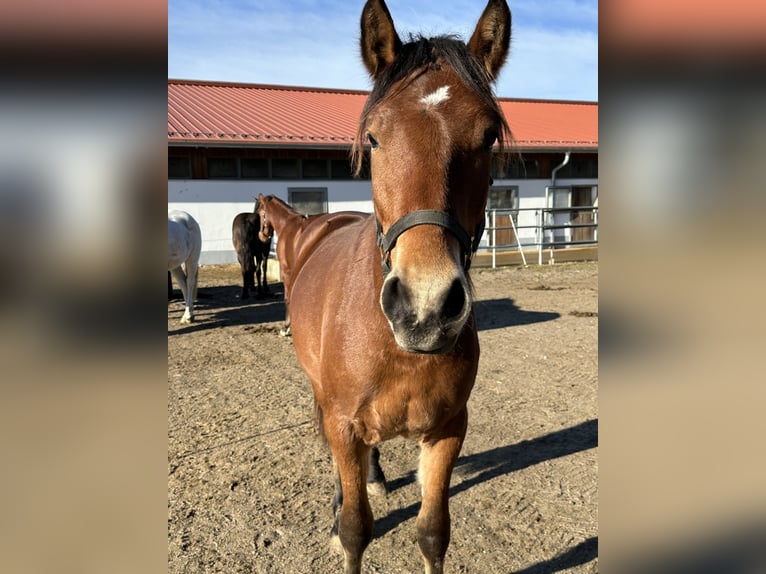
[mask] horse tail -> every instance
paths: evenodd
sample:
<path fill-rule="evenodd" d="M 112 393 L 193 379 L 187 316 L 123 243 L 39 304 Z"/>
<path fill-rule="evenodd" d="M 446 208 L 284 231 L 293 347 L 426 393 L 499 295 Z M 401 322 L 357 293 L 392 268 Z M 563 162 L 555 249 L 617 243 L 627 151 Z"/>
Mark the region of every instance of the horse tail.
<path fill-rule="evenodd" d="M 233 224 L 232 235 L 233 243 L 238 256 L 243 267 L 244 272 L 254 271 L 254 265 L 252 261 L 254 254 L 251 246 L 253 235 L 252 225 L 246 219 L 241 217 L 244 214 L 239 214 L 235 219 Z"/>

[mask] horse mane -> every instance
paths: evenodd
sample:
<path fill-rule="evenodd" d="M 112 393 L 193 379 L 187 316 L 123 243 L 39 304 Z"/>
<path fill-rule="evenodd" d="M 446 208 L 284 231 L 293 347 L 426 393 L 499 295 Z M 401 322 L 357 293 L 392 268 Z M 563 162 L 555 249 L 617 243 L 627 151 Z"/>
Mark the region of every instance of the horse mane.
<path fill-rule="evenodd" d="M 382 70 L 375 83 L 361 114 L 359 126 L 351 152 L 355 175 L 359 175 L 362 165 L 364 144 L 368 120 L 371 112 L 377 104 L 390 95 L 392 88 L 400 81 L 409 78 L 409 81 L 401 83 L 395 93 L 402 91 L 414 80 L 431 69 L 437 69 L 444 64 L 451 67 L 465 86 L 478 95 L 484 104 L 494 111 L 501 126 L 498 136 L 498 146 L 503 152 L 505 140 L 512 137 L 510 129 L 495 96 L 492 86 L 493 79 L 484 66 L 469 50 L 460 37 L 453 35 L 445 35 L 429 38 L 419 35 L 411 35 L 408 42 L 402 45 L 395 60 Z"/>
<path fill-rule="evenodd" d="M 292 213 L 299 216 L 304 219 L 308 219 L 308 216 L 297 211 L 290 205 L 279 197 L 270 194 L 264 197 L 265 203 L 267 204 L 272 201 L 273 201 L 282 206 L 287 210 Z"/>

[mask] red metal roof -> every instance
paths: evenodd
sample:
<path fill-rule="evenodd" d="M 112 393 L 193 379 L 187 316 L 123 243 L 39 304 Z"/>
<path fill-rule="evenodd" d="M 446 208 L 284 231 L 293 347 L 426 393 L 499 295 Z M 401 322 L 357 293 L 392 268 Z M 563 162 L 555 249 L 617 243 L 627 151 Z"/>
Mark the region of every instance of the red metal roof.
<path fill-rule="evenodd" d="M 360 91 L 183 80 L 168 80 L 168 143 L 207 145 L 244 145 L 248 144 L 308 147 L 347 147 L 353 143 L 358 121 L 369 92 Z M 525 150 L 551 150 L 555 149 L 598 150 L 598 104 L 594 102 L 510 99 L 500 97 L 500 104 L 511 127 L 516 147 Z"/>

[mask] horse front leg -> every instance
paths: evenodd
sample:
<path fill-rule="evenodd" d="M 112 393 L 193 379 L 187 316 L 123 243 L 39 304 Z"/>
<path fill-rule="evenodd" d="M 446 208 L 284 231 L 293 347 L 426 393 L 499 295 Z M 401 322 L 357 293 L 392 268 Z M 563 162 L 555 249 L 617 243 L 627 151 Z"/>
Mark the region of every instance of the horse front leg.
<path fill-rule="evenodd" d="M 334 495 L 332 500 L 333 524 L 331 531 L 331 545 L 342 552 L 342 546 L 340 542 L 338 533 L 339 527 L 340 513 L 343 501 L 343 494 L 340 476 L 337 464 L 333 456 Z"/>
<path fill-rule="evenodd" d="M 385 496 L 388 492 L 386 478 L 379 461 L 380 455 L 378 447 L 372 447 L 370 453 L 368 477 L 366 486 L 368 495 L 373 496 Z"/>
<path fill-rule="evenodd" d="M 439 437 L 422 442 L 418 475 L 422 491 L 422 505 L 416 521 L 418 542 L 425 564 L 425 574 L 443 574 L 444 560 L 450 539 L 449 488 L 451 475 L 465 436 L 467 425 L 467 412 L 465 408 L 445 428 Z"/>
<path fill-rule="evenodd" d="M 369 461 L 369 448 L 361 441 L 351 439 L 350 441 L 332 440 L 328 435 L 336 466 L 336 491 L 333 503 L 334 509 L 333 535 L 337 534 L 344 556 L 344 574 L 360 574 L 363 553 L 372 538 L 373 524 L 373 517 L 367 496 L 366 486 Z"/>
<path fill-rule="evenodd" d="M 385 496 L 388 492 L 385 476 L 379 462 L 380 453 L 377 447 L 372 447 L 370 451 L 368 473 L 366 488 L 368 496 Z M 339 539 L 338 534 L 340 514 L 343 502 L 343 493 L 338 466 L 333 456 L 334 495 L 332 500 L 333 518 L 333 525 L 331 531 L 331 543 L 337 550 L 342 551 L 342 546 Z"/>
<path fill-rule="evenodd" d="M 279 330 L 279 335 L 283 337 L 291 337 L 291 324 L 289 308 L 289 300 L 285 296 L 285 319 L 283 327 Z"/>

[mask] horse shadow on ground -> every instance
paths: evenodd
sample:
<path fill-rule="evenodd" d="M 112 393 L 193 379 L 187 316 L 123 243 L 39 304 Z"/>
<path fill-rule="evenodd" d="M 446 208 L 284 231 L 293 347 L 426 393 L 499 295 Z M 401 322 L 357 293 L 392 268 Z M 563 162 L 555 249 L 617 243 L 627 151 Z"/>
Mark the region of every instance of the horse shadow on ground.
<path fill-rule="evenodd" d="M 509 298 L 503 299 L 479 300 L 474 303 L 474 310 L 478 331 L 499 329 L 516 326 L 526 325 L 554 320 L 560 317 L 559 313 L 549 312 L 525 311 L 516 306 L 513 300 Z"/>
<path fill-rule="evenodd" d="M 240 298 L 242 287 L 238 285 L 202 288 L 198 290 L 195 306 L 195 322 L 167 331 L 170 336 L 228 326 L 238 326 L 242 325 L 259 326 L 261 330 L 272 330 L 277 333 L 280 326 L 268 326 L 264 324 L 284 322 L 285 317 L 284 292 L 282 283 L 269 284 L 270 293 L 264 296 L 252 295 L 244 300 Z M 169 311 L 174 313 L 179 310 L 178 317 L 182 312 L 182 307 L 169 307 Z M 170 302 L 176 301 L 175 296 Z"/>
<path fill-rule="evenodd" d="M 455 475 L 467 477 L 450 488 L 450 498 L 484 482 L 539 463 L 598 447 L 598 421 L 593 419 L 562 430 L 553 432 L 527 441 L 499 447 L 480 453 L 459 457 L 455 469 Z M 560 555 L 517 572 L 516 574 L 550 574 L 588 562 L 597 556 L 597 538 L 593 537 L 577 545 Z M 380 537 L 410 519 L 416 517 L 420 506 L 419 502 L 389 513 L 375 522 L 375 536 Z M 416 481 L 414 471 L 404 476 L 388 482 L 388 486 L 390 493 Z"/>
<path fill-rule="evenodd" d="M 175 335 L 227 326 L 263 324 L 284 321 L 285 311 L 282 283 L 270 284 L 270 294 L 262 297 L 253 296 L 244 300 L 240 298 L 241 286 L 236 285 L 200 288 L 198 292 L 195 307 L 196 322 L 170 330 L 167 335 Z M 525 311 L 516 306 L 511 298 L 503 299 L 481 300 L 474 303 L 477 326 L 479 331 L 525 325 L 553 320 L 560 317 L 559 313 L 551 312 Z M 182 311 L 180 307 L 176 308 L 175 303 L 182 301 L 180 290 L 174 290 L 169 301 L 174 303 L 173 310 L 179 310 L 179 318 Z"/>
<path fill-rule="evenodd" d="M 578 544 L 561 554 L 551 559 L 532 565 L 521 570 L 517 570 L 514 574 L 551 574 L 590 562 L 598 556 L 598 537 L 591 537 L 586 540 Z"/>

